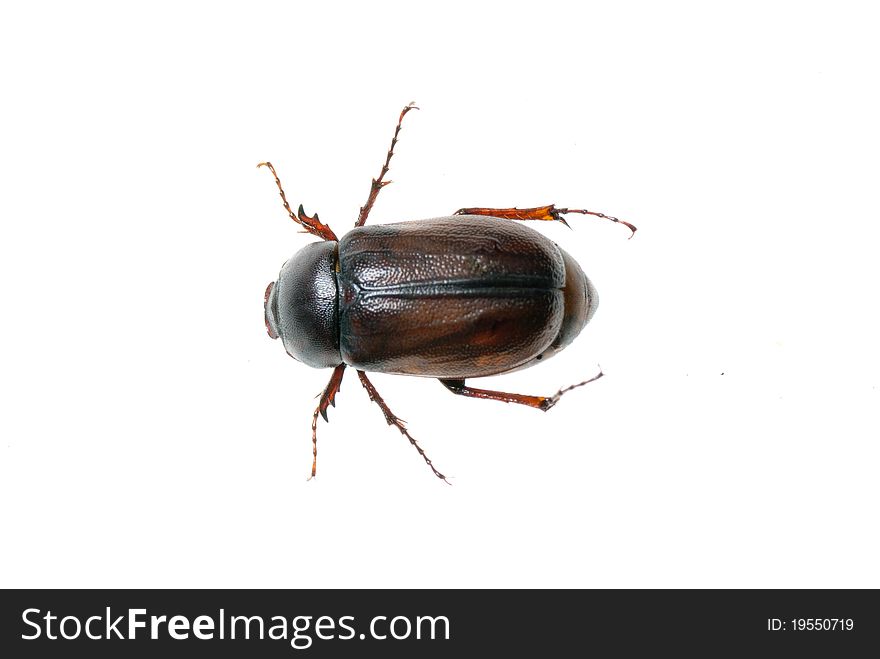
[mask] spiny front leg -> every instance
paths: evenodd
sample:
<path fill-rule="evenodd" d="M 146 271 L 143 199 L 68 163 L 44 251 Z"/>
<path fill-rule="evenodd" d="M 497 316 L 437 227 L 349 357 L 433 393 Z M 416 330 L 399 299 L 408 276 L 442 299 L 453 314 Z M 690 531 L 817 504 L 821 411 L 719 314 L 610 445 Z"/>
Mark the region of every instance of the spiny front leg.
<path fill-rule="evenodd" d="M 358 370 L 357 372 L 362 384 L 368 393 L 370 400 L 378 404 L 383 413 L 388 424 L 396 426 L 399 430 L 410 442 L 436 476 L 448 484 L 447 478 L 434 467 L 431 461 L 417 442 L 408 432 L 403 421 L 393 414 L 379 394 L 369 379 L 364 371 Z"/>
<path fill-rule="evenodd" d="M 341 383 L 346 365 L 344 363 L 337 366 L 334 370 L 330 380 L 321 395 L 319 403 L 313 415 L 312 423 L 313 457 L 313 463 L 309 480 L 315 477 L 316 473 L 317 447 L 317 438 L 316 434 L 317 422 L 319 414 L 328 422 L 327 409 L 332 404 L 335 408 L 335 396 L 340 389 Z"/>
<path fill-rule="evenodd" d="M 456 211 L 454 215 L 479 215 L 496 217 L 504 219 L 521 220 L 558 221 L 569 226 L 562 216 L 568 213 L 575 213 L 596 216 L 628 227 L 632 232 L 629 238 L 633 237 L 637 228 L 630 223 L 602 213 L 581 209 L 557 208 L 552 204 L 547 206 L 523 209 L 513 208 L 463 208 Z"/>
<path fill-rule="evenodd" d="M 337 237 L 330 227 L 320 222 L 317 213 L 312 217 L 307 216 L 301 204 L 298 211 L 295 215 L 288 202 L 280 180 L 273 166 L 270 162 L 262 162 L 257 165 L 258 168 L 264 166 L 268 168 L 274 176 L 284 207 L 293 221 L 305 228 L 307 232 L 330 241 L 336 241 Z"/>
<path fill-rule="evenodd" d="M 545 411 L 551 409 L 565 393 L 599 379 L 604 375 L 600 367 L 599 374 L 585 381 L 561 389 L 551 397 L 526 395 L 479 389 L 465 386 L 465 379 L 457 380 L 441 379 L 440 382 L 448 389 L 455 394 L 470 397 L 520 404 Z"/>
<path fill-rule="evenodd" d="M 384 181 L 384 177 L 388 171 L 393 152 L 398 140 L 398 136 L 400 132 L 404 116 L 412 109 L 420 109 L 410 102 L 401 112 L 386 159 L 381 170 L 378 178 L 372 180 L 370 192 L 366 204 L 360 208 L 358 218 L 354 227 L 359 227 L 364 225 L 380 190 L 392 181 Z"/>

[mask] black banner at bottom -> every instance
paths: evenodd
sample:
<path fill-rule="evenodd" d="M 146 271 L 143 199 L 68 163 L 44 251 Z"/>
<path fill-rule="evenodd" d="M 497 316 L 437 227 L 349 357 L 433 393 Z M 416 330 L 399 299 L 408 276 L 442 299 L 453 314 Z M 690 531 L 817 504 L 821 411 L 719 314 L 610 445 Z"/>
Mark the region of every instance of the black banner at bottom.
<path fill-rule="evenodd" d="M 880 647 L 880 602 L 874 590 L 238 590 L 2 590 L 0 650 L 5 657 L 45 657 L 79 655 L 93 657 L 143 656 L 188 657 L 201 652 L 213 656 L 308 657 L 369 655 L 394 656 L 445 656 L 478 650 L 559 656 L 598 651 L 627 654 L 649 650 L 704 656 L 733 651 L 793 653 L 800 655 L 846 656 Z"/>

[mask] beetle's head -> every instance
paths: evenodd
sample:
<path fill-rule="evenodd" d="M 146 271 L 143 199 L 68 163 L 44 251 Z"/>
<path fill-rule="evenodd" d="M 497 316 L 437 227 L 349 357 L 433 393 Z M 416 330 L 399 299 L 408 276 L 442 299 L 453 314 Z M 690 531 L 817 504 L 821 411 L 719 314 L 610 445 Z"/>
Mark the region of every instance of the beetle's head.
<path fill-rule="evenodd" d="M 337 308 L 337 282 L 336 278 L 337 244 L 334 240 L 308 244 L 283 265 L 277 281 L 269 284 L 265 292 L 264 305 L 264 317 L 269 336 L 274 339 L 280 338 L 288 354 L 307 365 L 317 368 L 336 366 L 342 362 L 339 350 L 339 338 Z"/>
<path fill-rule="evenodd" d="M 267 287 L 264 296 L 264 319 L 267 331 L 271 339 L 275 339 L 279 338 L 277 331 L 277 322 L 276 318 L 277 314 L 277 297 L 271 296 L 276 282 L 270 282 Z"/>

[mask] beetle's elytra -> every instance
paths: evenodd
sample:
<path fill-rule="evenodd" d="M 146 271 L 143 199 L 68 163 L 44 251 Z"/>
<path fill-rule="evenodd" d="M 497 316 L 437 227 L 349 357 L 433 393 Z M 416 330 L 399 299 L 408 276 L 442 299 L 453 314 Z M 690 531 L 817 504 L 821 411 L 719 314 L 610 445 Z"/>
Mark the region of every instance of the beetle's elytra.
<path fill-rule="evenodd" d="M 292 211 L 273 165 L 260 162 L 273 173 L 284 207 L 294 221 L 324 241 L 305 246 L 283 265 L 277 281 L 269 284 L 264 299 L 265 322 L 270 337 L 281 340 L 288 354 L 311 367 L 335 369 L 312 418 L 313 461 L 311 476 L 316 474 L 318 415 L 327 420 L 327 407 L 334 404 L 346 366 L 354 367 L 370 398 L 379 405 L 389 425 L 395 425 L 409 440 L 437 477 L 446 480 L 382 399 L 365 373 L 376 372 L 437 378 L 448 390 L 460 395 L 521 404 L 548 411 L 564 393 L 602 377 L 602 372 L 587 380 L 560 390 L 553 396 L 533 396 L 476 389 L 465 385 L 465 380 L 527 368 L 561 351 L 578 335 L 596 311 L 598 293 L 575 260 L 551 240 L 528 227 L 508 220 L 561 221 L 567 212 L 592 215 L 623 224 L 635 233 L 634 225 L 598 212 L 549 206 L 525 209 L 465 208 L 448 217 L 364 227 L 367 218 L 385 179 L 405 114 L 416 107 L 411 103 L 401 112 L 386 159 L 353 228 L 340 239 L 318 217 Z"/>

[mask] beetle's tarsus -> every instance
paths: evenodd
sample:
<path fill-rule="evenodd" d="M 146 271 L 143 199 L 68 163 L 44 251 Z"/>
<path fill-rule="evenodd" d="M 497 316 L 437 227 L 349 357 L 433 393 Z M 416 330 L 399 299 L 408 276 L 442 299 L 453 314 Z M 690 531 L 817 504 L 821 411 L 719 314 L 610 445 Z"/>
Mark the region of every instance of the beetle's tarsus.
<path fill-rule="evenodd" d="M 315 477 L 316 473 L 317 445 L 317 438 L 316 434 L 318 411 L 317 408 L 314 414 L 313 413 L 312 426 L 313 457 L 313 462 L 311 471 L 311 475 L 308 480 L 310 480 Z"/>
<path fill-rule="evenodd" d="M 414 101 L 413 101 L 403 108 L 399 118 L 399 123 L 402 122 L 403 118 L 410 110 L 414 109 L 419 110 L 420 108 L 416 106 Z"/>
<path fill-rule="evenodd" d="M 591 211 L 584 209 L 578 209 L 560 208 L 553 211 L 559 214 L 572 213 L 577 213 L 586 215 L 590 215 L 624 225 L 631 230 L 631 235 L 627 238 L 631 240 L 637 230 L 636 226 L 628 222 L 612 216 L 609 216 L 603 213 Z"/>
<path fill-rule="evenodd" d="M 550 398 L 546 399 L 545 403 L 542 403 L 541 408 L 543 411 L 547 411 L 553 407 L 561 398 L 567 392 L 595 381 L 604 376 L 604 374 L 600 365 L 598 374 L 587 380 L 561 389 Z"/>
<path fill-rule="evenodd" d="M 366 203 L 359 210 L 358 218 L 354 227 L 359 227 L 364 225 L 373 206 L 380 190 L 390 183 L 383 180 L 389 169 L 390 165 L 390 161 L 394 154 L 394 149 L 398 141 L 398 137 L 401 130 L 403 120 L 405 116 L 410 110 L 419 108 L 411 102 L 401 110 L 398 122 L 393 135 L 390 147 L 387 153 L 385 161 L 380 171 L 380 176 L 376 179 L 372 179 L 370 192 Z"/>
<path fill-rule="evenodd" d="M 357 372 L 363 386 L 366 390 L 371 401 L 375 402 L 380 408 L 388 424 L 396 426 L 399 430 L 409 441 L 423 459 L 427 465 L 438 478 L 451 485 L 445 476 L 435 468 L 432 462 L 418 443 L 409 433 L 406 428 L 405 422 L 394 415 L 385 403 L 364 371 L 358 370 Z"/>
<path fill-rule="evenodd" d="M 328 406 L 332 404 L 335 408 L 335 395 L 339 392 L 346 365 L 344 363 L 337 366 L 334 370 L 330 380 L 324 390 L 320 395 L 320 400 L 313 414 L 312 423 L 313 461 L 311 475 L 309 479 L 314 478 L 316 471 L 317 449 L 317 420 L 319 415 L 323 417 L 325 421 L 329 423 L 327 412 Z"/>

